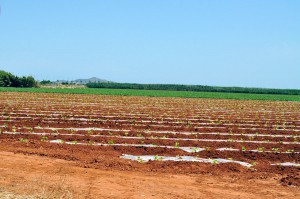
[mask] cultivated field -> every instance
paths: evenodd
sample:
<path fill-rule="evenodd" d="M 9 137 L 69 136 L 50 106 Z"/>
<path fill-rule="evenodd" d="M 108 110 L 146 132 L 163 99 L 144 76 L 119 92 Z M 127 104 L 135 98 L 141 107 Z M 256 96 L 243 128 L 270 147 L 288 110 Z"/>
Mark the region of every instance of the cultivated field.
<path fill-rule="evenodd" d="M 0 92 L 25 92 L 48 93 L 76 94 L 88 94 L 103 95 L 126 96 L 135 96 L 158 97 L 166 97 L 189 98 L 198 98 L 221 99 L 225 99 L 248 100 L 261 100 L 284 101 L 296 101 L 300 102 L 300 95 L 292 94 L 287 95 L 283 94 L 266 94 L 244 93 L 240 93 L 218 92 L 205 92 L 183 91 L 157 90 L 146 90 L 124 89 L 98 88 L 81 88 L 77 86 L 73 86 L 63 87 L 59 86 L 52 88 L 47 87 L 37 88 L 20 88 L 4 87 L 0 87 Z"/>
<path fill-rule="evenodd" d="M 298 194 L 300 163 L 300 102 L 252 101 L 209 99 L 160 98 L 147 97 L 63 94 L 43 93 L 30 93 L 0 92 L 0 145 L 1 151 L 9 151 L 26 154 L 33 154 L 73 161 L 81 167 L 101 169 L 116 171 L 123 171 L 152 173 L 226 176 L 230 178 L 257 179 L 265 179 L 274 178 L 278 184 L 297 187 L 291 191 Z"/>

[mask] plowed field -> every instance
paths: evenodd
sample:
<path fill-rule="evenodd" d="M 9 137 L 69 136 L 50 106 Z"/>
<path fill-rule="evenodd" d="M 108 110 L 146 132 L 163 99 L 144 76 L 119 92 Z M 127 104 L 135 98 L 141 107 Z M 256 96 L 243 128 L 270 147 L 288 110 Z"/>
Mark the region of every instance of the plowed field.
<path fill-rule="evenodd" d="M 150 97 L 132 97 L 93 95 L 54 94 L 32 93 L 2 93 L 0 95 L 0 147 L 2 151 L 8 151 L 26 154 L 33 154 L 74 161 L 78 166 L 85 168 L 95 168 L 104 170 L 154 173 L 228 176 L 232 175 L 246 179 L 259 179 L 278 178 L 278 184 L 299 187 L 300 155 L 300 103 L 296 102 L 248 101 L 211 99 L 158 98 Z"/>

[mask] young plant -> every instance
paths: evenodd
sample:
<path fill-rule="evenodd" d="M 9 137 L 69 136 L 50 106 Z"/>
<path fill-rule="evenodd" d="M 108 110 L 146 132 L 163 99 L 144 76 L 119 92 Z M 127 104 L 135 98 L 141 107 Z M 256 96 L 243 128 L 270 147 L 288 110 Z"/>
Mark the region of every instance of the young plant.
<path fill-rule="evenodd" d="M 48 141 L 48 137 L 46 136 L 42 136 L 41 141 Z"/>
<path fill-rule="evenodd" d="M 79 142 L 75 140 L 71 142 L 73 143 L 71 144 L 77 144 Z"/>
<path fill-rule="evenodd" d="M 215 159 L 213 159 L 212 162 L 214 164 L 219 164 L 219 161 Z"/>
<path fill-rule="evenodd" d="M 112 145 L 113 143 L 114 145 L 114 141 L 112 140 L 108 140 L 108 144 Z"/>
<path fill-rule="evenodd" d="M 289 149 L 285 151 L 288 153 L 294 153 L 294 150 L 293 149 Z"/>
<path fill-rule="evenodd" d="M 279 152 L 279 148 L 272 148 L 272 152 L 273 150 L 276 154 L 277 153 Z"/>
<path fill-rule="evenodd" d="M 138 157 L 137 160 L 139 163 L 144 163 L 144 160 L 140 157 Z"/>
<path fill-rule="evenodd" d="M 265 148 L 263 147 L 256 149 L 260 152 L 264 152 L 265 150 Z"/>
<path fill-rule="evenodd" d="M 198 148 L 197 147 L 193 147 L 192 151 L 194 152 L 192 153 L 196 153 L 198 150 Z"/>
<path fill-rule="evenodd" d="M 20 142 L 25 143 L 29 142 L 28 141 L 27 139 L 23 138 L 22 139 L 21 137 Z"/>

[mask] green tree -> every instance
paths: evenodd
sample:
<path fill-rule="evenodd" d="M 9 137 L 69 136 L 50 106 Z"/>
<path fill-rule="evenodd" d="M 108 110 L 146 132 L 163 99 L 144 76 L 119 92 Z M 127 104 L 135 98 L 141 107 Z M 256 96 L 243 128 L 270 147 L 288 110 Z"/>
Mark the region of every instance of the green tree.
<path fill-rule="evenodd" d="M 33 77 L 31 76 L 25 77 L 27 76 L 22 76 L 24 77 L 19 78 L 20 82 L 20 87 L 37 87 L 37 83 Z"/>
<path fill-rule="evenodd" d="M 19 77 L 15 76 L 12 74 L 8 72 L 1 70 L 0 73 L 0 87 L 37 87 L 38 85 L 35 79 L 31 76 L 27 76 Z"/>
<path fill-rule="evenodd" d="M 0 72 L 0 86 L 3 87 L 9 87 L 13 85 L 13 82 L 15 78 L 12 74 L 2 70 Z"/>

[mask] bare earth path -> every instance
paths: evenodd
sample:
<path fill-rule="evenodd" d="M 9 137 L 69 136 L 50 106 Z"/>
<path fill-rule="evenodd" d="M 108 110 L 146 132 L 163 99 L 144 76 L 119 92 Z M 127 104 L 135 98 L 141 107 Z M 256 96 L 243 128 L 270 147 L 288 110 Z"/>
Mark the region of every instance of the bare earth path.
<path fill-rule="evenodd" d="M 144 173 L 128 171 L 108 171 L 104 170 L 78 167 L 75 162 L 32 155 L 15 154 L 11 152 L 0 151 L 0 185 L 1 189 L 23 195 L 36 195 L 45 198 L 144 198 L 296 198 L 300 197 L 300 189 L 296 187 L 285 187 L 279 184 L 277 179 L 262 179 L 246 180 L 240 179 L 236 180 L 228 176 L 192 175 L 185 175 L 153 173 Z"/>

